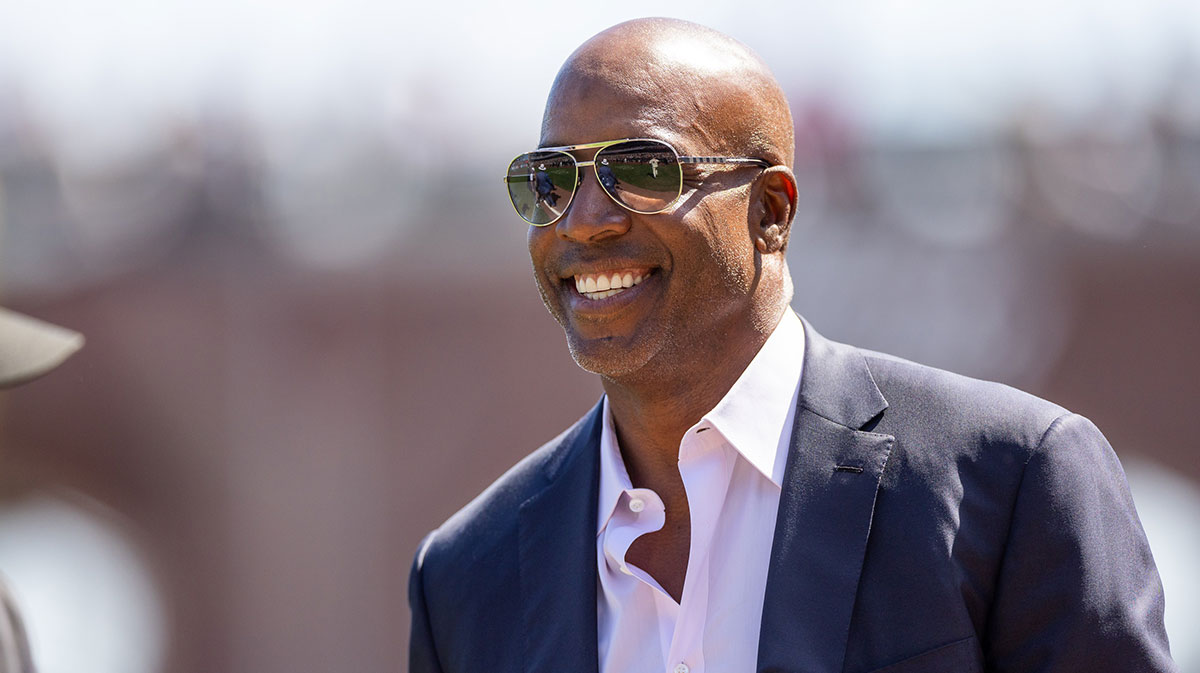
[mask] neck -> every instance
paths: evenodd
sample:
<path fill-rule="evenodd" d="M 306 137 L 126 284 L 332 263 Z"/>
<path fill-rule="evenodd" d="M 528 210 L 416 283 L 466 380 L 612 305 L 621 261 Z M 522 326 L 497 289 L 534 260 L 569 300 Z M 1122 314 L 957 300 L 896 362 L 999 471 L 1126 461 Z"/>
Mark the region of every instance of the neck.
<path fill-rule="evenodd" d="M 678 451 L 684 433 L 720 402 L 760 350 L 778 323 L 786 304 L 764 320 L 748 321 L 746 330 L 736 338 L 728 336 L 692 344 L 686 354 L 686 362 L 674 361 L 645 368 L 635 376 L 603 379 L 603 387 L 608 397 L 621 452 L 635 486 L 640 486 L 637 474 L 643 477 L 642 482 L 660 481 L 652 475 L 672 474 L 678 479 Z"/>

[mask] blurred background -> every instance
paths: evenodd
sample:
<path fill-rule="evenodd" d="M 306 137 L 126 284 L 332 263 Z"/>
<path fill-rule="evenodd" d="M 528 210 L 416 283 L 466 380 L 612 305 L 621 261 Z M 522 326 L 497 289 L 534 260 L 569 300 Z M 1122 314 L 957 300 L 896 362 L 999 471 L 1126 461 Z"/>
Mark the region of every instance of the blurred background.
<path fill-rule="evenodd" d="M 598 382 L 575 367 L 530 278 L 522 222 L 510 209 L 499 178 L 510 157 L 535 146 L 545 94 L 560 63 L 582 40 L 615 22 L 650 13 L 688 18 L 727 32 L 760 52 L 789 92 L 797 128 L 801 207 L 789 252 L 797 290 L 794 306 L 827 336 L 1024 388 L 1093 418 L 1121 456 L 1163 576 L 1173 650 L 1186 673 L 1200 672 L 1200 461 L 1192 417 L 1200 400 L 1200 4 L 1178 0 L 856 2 L 655 3 L 652 10 L 611 3 L 459 3 L 125 0 L 0 0 L 0 287 L 5 305 L 85 332 L 86 348 L 54 374 L 0 399 L 0 568 L 24 609 L 42 673 L 404 671 L 407 641 L 406 580 L 419 539 L 522 456 L 587 411 L 600 394 Z"/>

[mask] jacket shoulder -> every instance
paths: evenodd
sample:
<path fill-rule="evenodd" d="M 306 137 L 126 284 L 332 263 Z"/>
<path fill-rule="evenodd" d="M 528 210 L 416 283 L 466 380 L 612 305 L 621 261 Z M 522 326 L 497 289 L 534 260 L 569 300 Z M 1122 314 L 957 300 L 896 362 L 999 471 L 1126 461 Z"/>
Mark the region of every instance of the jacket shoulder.
<path fill-rule="evenodd" d="M 899 427 L 911 427 L 917 422 L 933 436 L 971 438 L 987 445 L 1010 444 L 1031 451 L 1037 448 L 1055 421 L 1072 413 L 1061 406 L 1005 384 L 977 379 L 878 352 L 859 349 L 879 389 L 888 402 L 885 418 L 890 415 Z"/>

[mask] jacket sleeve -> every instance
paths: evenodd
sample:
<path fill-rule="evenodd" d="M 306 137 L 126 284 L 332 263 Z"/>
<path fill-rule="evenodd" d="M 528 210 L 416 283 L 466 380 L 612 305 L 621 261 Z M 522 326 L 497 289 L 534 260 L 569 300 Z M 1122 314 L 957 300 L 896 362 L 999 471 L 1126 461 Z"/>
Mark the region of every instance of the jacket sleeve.
<path fill-rule="evenodd" d="M 409 578 L 408 597 L 411 615 L 411 623 L 409 653 L 409 673 L 443 673 L 435 648 L 425 596 L 423 573 L 423 566 L 426 552 L 434 534 L 430 533 L 422 542 L 414 559 Z"/>
<path fill-rule="evenodd" d="M 1050 425 L 1026 463 L 1013 509 L 1009 533 L 984 640 L 985 658 L 989 672 L 1012 673 L 1087 671 L 1094 673 L 1138 671 L 1165 672 L 1178 671 L 1171 659 L 1163 623 L 1164 599 L 1161 582 L 1117 457 L 1099 430 L 1083 416 L 1064 414 Z"/>

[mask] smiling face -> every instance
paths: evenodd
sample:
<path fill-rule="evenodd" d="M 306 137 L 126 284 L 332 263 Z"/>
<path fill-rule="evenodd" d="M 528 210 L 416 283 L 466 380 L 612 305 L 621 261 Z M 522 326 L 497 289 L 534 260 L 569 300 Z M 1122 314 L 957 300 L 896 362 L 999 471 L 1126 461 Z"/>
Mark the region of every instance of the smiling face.
<path fill-rule="evenodd" d="M 728 344 L 761 339 L 778 317 L 779 288 L 763 288 L 763 258 L 755 248 L 754 225 L 762 213 L 756 199 L 761 168 L 713 165 L 687 165 L 681 199 L 666 212 L 644 216 L 622 208 L 603 192 L 592 168 L 581 168 L 582 181 L 566 214 L 551 226 L 529 228 L 528 242 L 535 278 L 546 306 L 564 329 L 572 355 L 581 367 L 615 381 L 691 381 L 716 365 Z M 738 140 L 745 135 L 741 90 L 711 81 L 696 87 L 697 71 L 670 66 L 655 50 L 596 44 L 596 37 L 573 56 L 557 78 L 546 109 L 540 146 L 563 146 L 626 138 L 656 138 L 672 144 L 682 155 L 763 156 Z M 576 155 L 579 160 L 591 159 L 592 150 Z"/>

